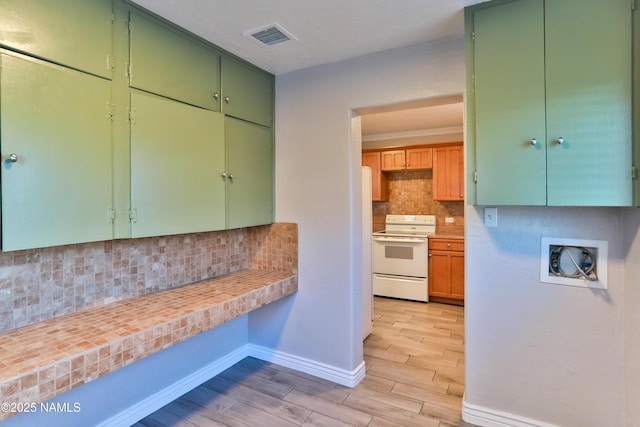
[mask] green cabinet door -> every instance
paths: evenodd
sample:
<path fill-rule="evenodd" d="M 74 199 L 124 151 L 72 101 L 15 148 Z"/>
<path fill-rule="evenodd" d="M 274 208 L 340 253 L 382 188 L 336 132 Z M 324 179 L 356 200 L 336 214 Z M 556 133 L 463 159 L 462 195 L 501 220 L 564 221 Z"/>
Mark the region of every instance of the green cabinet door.
<path fill-rule="evenodd" d="M 0 44 L 13 49 L 56 63 L 104 77 L 111 77 L 112 31 L 112 7 L 111 0 L 65 0 L 45 1 L 23 0 L 1 0 L 0 5 Z"/>
<path fill-rule="evenodd" d="M 273 126 L 273 76 L 227 57 L 223 56 L 221 62 L 222 110 L 225 115 L 239 118 L 268 127 Z"/>
<path fill-rule="evenodd" d="M 480 5 L 470 8 L 473 22 L 472 55 L 467 57 L 473 64 L 472 102 L 468 106 L 475 130 L 470 133 L 471 145 L 475 147 L 477 204 L 573 206 L 628 206 L 633 204 L 631 107 L 632 101 L 632 12 L 626 0 L 601 1 L 597 0 L 520 0 Z"/>
<path fill-rule="evenodd" d="M 52 246 L 110 239 L 112 235 L 110 208 L 112 203 L 111 124 L 109 107 L 111 89 L 108 81 L 40 61 L 6 54 L 0 54 L 0 137 L 2 156 L 1 172 L 2 188 L 2 251 Z M 15 162 L 10 161 L 13 154 Z"/>
<path fill-rule="evenodd" d="M 627 206 L 632 204 L 632 142 L 631 97 L 632 47 L 631 9 L 628 0 L 556 0 L 546 2 L 545 16 L 546 46 L 547 175 L 548 205 L 591 206 Z M 562 144 L 557 143 L 562 137 Z"/>
<path fill-rule="evenodd" d="M 131 128 L 131 175 L 132 237 L 141 237 L 188 233 L 225 229 L 225 183 L 220 174 L 224 171 L 224 122 L 222 114 L 149 95 L 131 94 L 132 119 Z"/>
<path fill-rule="evenodd" d="M 219 111 L 219 56 L 217 52 L 194 38 L 190 38 L 176 29 L 133 11 L 130 14 L 130 86 L 214 111 Z"/>
<path fill-rule="evenodd" d="M 545 99 L 544 64 L 544 5 L 542 0 L 522 0 L 476 11 L 473 16 L 475 37 L 474 52 L 475 96 L 475 134 L 477 182 L 477 205 L 546 205 Z M 531 143 L 532 138 L 536 141 L 535 145 Z"/>
<path fill-rule="evenodd" d="M 225 120 L 226 144 L 226 170 L 227 174 L 226 203 L 226 225 L 228 229 L 273 223 L 273 200 L 274 196 L 273 185 L 273 167 L 274 161 L 273 152 L 272 129 L 228 117 Z"/>

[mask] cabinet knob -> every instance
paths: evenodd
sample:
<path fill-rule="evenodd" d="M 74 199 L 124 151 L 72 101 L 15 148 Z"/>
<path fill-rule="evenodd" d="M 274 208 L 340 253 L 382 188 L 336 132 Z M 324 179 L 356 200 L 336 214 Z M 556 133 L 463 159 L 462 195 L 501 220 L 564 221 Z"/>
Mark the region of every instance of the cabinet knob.
<path fill-rule="evenodd" d="M 219 98 L 219 94 L 218 92 L 214 92 L 212 95 L 213 98 L 217 101 Z"/>
<path fill-rule="evenodd" d="M 224 99 L 225 103 L 228 103 L 226 104 L 230 103 L 230 98 L 229 96 L 225 96 Z"/>
<path fill-rule="evenodd" d="M 14 153 L 13 153 L 8 156 L 7 160 L 12 163 L 16 163 L 18 160 L 18 156 Z"/>
<path fill-rule="evenodd" d="M 558 139 L 557 137 L 557 142 L 560 146 L 561 145 L 564 143 L 564 139 L 563 137 L 559 137 Z"/>
<path fill-rule="evenodd" d="M 224 179 L 228 178 L 227 177 L 227 173 L 225 172 L 223 172 L 219 175 Z"/>
<path fill-rule="evenodd" d="M 451 244 L 449 243 L 448 242 L 447 247 L 451 247 Z"/>
<path fill-rule="evenodd" d="M 530 138 L 530 143 L 532 146 L 536 146 L 538 142 L 536 138 L 532 138 L 531 140 Z"/>
<path fill-rule="evenodd" d="M 230 181 L 231 179 L 231 182 L 234 178 L 233 174 L 229 174 L 228 177 Z"/>

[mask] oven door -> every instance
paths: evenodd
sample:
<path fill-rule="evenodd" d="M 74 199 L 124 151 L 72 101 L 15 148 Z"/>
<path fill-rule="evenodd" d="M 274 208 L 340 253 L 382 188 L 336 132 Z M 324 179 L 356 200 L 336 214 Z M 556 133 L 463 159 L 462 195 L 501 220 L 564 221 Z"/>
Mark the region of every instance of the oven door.
<path fill-rule="evenodd" d="M 427 277 L 427 267 L 428 263 L 427 252 L 427 239 L 424 237 L 402 237 L 380 236 L 373 235 L 373 267 L 374 273 L 415 277 Z"/>

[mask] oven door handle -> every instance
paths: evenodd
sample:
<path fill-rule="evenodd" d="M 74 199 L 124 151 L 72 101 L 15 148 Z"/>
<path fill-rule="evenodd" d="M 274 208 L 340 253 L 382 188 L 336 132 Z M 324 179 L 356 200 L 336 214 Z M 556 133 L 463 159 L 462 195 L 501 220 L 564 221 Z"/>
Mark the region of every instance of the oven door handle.
<path fill-rule="evenodd" d="M 411 238 L 407 238 L 397 239 L 386 237 L 379 237 L 375 236 L 377 237 L 373 237 L 373 240 L 377 242 L 388 242 L 400 244 L 422 244 L 426 242 L 426 240 L 425 239 L 417 238 L 413 239 Z"/>

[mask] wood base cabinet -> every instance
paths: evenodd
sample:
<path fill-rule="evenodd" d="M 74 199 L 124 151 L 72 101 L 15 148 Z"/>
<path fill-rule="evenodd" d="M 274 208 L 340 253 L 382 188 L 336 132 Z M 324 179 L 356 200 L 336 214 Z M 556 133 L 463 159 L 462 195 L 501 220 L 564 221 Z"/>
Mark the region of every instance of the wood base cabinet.
<path fill-rule="evenodd" d="M 428 273 L 429 289 L 429 296 L 431 300 L 432 297 L 463 301 L 464 299 L 464 240 L 460 239 L 447 239 L 429 238 L 429 269 Z"/>

